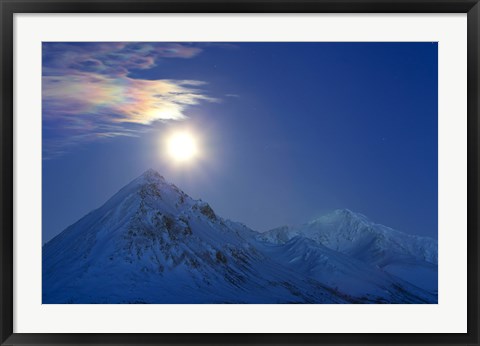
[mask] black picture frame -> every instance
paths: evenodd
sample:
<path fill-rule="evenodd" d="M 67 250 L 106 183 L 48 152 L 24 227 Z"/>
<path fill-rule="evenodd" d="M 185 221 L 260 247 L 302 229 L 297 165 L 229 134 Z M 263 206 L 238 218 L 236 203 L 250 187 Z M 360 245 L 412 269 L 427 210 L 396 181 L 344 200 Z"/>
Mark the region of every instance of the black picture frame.
<path fill-rule="evenodd" d="M 181 344 L 185 345 L 204 344 L 239 345 L 248 344 L 284 344 L 297 345 L 306 344 L 338 345 L 342 344 L 373 345 L 399 344 L 420 345 L 428 344 L 443 345 L 479 345 L 479 260 L 478 213 L 479 177 L 478 166 L 479 144 L 480 50 L 479 22 L 480 12 L 479 0 L 281 0 L 245 0 L 241 1 L 211 0 L 166 0 L 122 0 L 118 1 L 104 0 L 95 1 L 37 0 L 22 1 L 0 0 L 1 18 L 1 136 L 0 181 L 1 199 L 0 218 L 2 225 L 0 234 L 1 302 L 0 345 L 166 345 Z M 464 334 L 357 334 L 313 334 L 128 334 L 26 334 L 13 332 L 13 235 L 14 179 L 13 162 L 14 158 L 13 79 L 13 18 L 16 13 L 342 13 L 467 13 L 468 71 L 468 246 L 468 332 Z"/>

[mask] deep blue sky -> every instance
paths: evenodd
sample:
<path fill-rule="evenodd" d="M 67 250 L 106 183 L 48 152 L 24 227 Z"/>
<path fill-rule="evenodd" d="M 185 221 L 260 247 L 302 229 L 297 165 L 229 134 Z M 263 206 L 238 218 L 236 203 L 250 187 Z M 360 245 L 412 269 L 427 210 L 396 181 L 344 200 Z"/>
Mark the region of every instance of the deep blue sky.
<path fill-rule="evenodd" d="M 244 43 L 222 44 L 140 44 L 112 49 L 108 44 L 43 44 L 44 81 L 43 126 L 43 242 L 47 241 L 90 211 L 98 207 L 123 186 L 150 167 L 155 169 L 190 195 L 207 201 L 220 216 L 244 223 L 259 232 L 282 225 L 303 223 L 334 209 L 347 208 L 364 214 L 374 221 L 408 233 L 437 237 L 437 43 Z M 186 167 L 176 167 L 164 156 L 160 140 L 169 130 L 186 126 L 201 137 L 204 157 Z M 190 89 L 178 92 L 171 86 L 159 107 L 167 108 L 185 101 L 180 108 L 184 120 L 155 120 L 154 116 L 142 118 L 158 95 L 150 89 L 163 91 L 166 87 L 159 80 Z M 184 80 L 207 82 L 203 85 L 182 84 Z M 174 99 L 183 94 L 188 100 Z"/>

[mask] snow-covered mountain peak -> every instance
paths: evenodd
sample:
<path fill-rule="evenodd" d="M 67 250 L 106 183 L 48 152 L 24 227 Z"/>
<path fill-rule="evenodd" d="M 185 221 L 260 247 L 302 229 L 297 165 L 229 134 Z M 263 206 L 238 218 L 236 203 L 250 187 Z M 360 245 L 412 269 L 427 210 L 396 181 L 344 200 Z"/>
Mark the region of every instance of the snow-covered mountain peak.
<path fill-rule="evenodd" d="M 394 237 L 385 241 L 382 235 L 387 228 L 370 222 L 365 216 L 348 210 L 339 210 L 299 227 L 281 227 L 261 235 L 242 224 L 223 219 L 205 201 L 193 199 L 151 168 L 126 185 L 99 208 L 89 213 L 44 245 L 42 265 L 43 275 L 43 303 L 291 303 L 373 303 L 377 302 L 416 303 L 436 301 L 436 295 L 429 293 L 385 273 L 390 272 L 417 285 L 416 281 L 410 280 L 411 267 L 397 266 L 398 260 L 425 258 L 437 247 L 431 247 L 429 242 L 414 242 L 410 239 Z M 421 277 L 436 273 L 434 264 L 422 262 Z M 375 236 L 365 237 L 369 232 Z M 437 287 L 427 288 L 433 292 Z"/>
<path fill-rule="evenodd" d="M 437 243 L 434 239 L 407 234 L 371 221 L 364 215 L 347 209 L 340 209 L 315 219 L 303 225 L 292 227 L 280 227 L 262 234 L 261 238 L 275 243 L 282 244 L 299 235 L 310 239 L 329 248 L 346 254 L 369 263 L 384 266 L 393 261 L 419 260 L 434 264 L 437 264 Z"/>
<path fill-rule="evenodd" d="M 318 224 L 347 223 L 351 223 L 362 224 L 367 226 L 373 223 L 364 215 L 360 213 L 352 211 L 348 209 L 337 209 L 330 213 L 318 217 L 307 223 L 307 225 L 311 225 L 313 226 Z"/>
<path fill-rule="evenodd" d="M 170 183 L 161 175 L 153 169 L 149 169 L 126 185 L 104 204 L 101 208 L 110 207 L 116 208 L 128 202 L 133 203 L 135 202 L 140 205 L 149 206 L 155 209 L 162 209 L 174 212 L 190 208 L 197 202 L 193 199 L 175 185 Z"/>
<path fill-rule="evenodd" d="M 146 182 L 165 182 L 165 178 L 156 171 L 153 169 L 151 168 L 147 170 L 136 179 L 140 179 L 143 180 Z"/>
<path fill-rule="evenodd" d="M 161 175 L 156 171 L 152 169 L 149 169 L 143 173 L 128 184 L 125 188 L 127 188 L 130 186 L 134 186 L 139 189 L 145 186 L 162 190 L 174 190 L 180 193 L 180 190 L 174 185 L 170 183 Z"/>
<path fill-rule="evenodd" d="M 347 209 L 337 209 L 332 213 L 330 214 L 340 217 L 360 220 L 366 222 L 371 222 L 369 221 L 368 217 L 361 213 L 352 211 L 353 210 Z"/>

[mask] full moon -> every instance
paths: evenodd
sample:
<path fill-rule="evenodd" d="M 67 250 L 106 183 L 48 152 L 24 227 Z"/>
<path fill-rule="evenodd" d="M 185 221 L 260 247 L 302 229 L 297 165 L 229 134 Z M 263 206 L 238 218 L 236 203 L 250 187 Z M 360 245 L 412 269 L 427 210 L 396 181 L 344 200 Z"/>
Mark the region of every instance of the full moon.
<path fill-rule="evenodd" d="M 175 160 L 181 162 L 186 162 L 190 161 L 197 155 L 198 149 L 197 143 L 194 137 L 191 133 L 187 132 L 178 132 L 171 135 L 167 143 L 167 147 L 169 155 Z"/>

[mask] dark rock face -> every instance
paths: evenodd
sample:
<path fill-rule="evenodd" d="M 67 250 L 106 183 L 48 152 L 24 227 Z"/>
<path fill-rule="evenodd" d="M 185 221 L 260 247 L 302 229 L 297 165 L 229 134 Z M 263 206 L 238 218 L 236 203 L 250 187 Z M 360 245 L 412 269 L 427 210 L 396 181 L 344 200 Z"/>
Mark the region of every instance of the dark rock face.
<path fill-rule="evenodd" d="M 213 221 L 217 219 L 217 218 L 213 210 L 210 206 L 209 204 L 205 203 L 200 206 L 199 209 L 202 214 L 206 216 L 211 220 Z"/>

